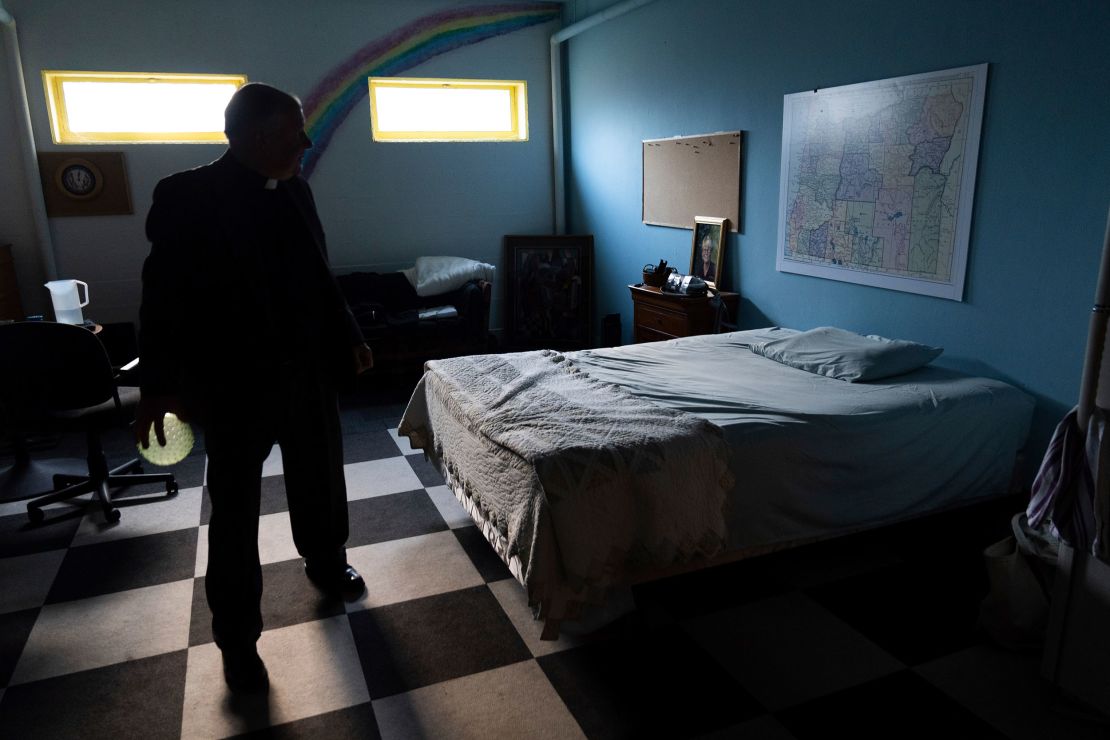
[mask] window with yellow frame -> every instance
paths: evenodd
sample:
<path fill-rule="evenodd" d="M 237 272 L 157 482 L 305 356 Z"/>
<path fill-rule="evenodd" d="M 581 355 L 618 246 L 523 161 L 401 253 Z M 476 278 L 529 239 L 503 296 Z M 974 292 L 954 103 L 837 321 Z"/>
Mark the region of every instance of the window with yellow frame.
<path fill-rule="evenodd" d="M 524 141 L 528 139 L 527 112 L 527 90 L 525 81 L 423 78 L 369 77 L 372 135 L 375 141 L 410 142 L 453 141 Z"/>
<path fill-rule="evenodd" d="M 42 73 L 53 140 L 56 144 L 195 143 L 225 143 L 223 111 L 234 92 L 248 80 L 244 75 L 111 72 L 83 72 L 47 70 Z"/>

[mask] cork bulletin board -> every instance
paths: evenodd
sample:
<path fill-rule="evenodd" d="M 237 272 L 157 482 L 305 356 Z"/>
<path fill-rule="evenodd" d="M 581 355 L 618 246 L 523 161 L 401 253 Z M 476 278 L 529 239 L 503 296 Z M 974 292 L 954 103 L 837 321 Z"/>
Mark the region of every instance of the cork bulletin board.
<path fill-rule="evenodd" d="M 696 215 L 727 218 L 732 232 L 740 231 L 740 198 L 743 131 L 732 131 L 643 141 L 643 196 L 642 219 L 643 223 L 691 229 Z"/>

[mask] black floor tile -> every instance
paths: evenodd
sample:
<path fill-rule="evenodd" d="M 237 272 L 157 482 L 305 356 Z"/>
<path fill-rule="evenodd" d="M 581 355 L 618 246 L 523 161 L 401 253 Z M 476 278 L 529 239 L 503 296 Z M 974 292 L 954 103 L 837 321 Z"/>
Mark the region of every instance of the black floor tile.
<path fill-rule="evenodd" d="M 620 637 L 541 657 L 537 661 L 589 738 L 657 737 L 692 737 L 711 732 L 763 714 L 765 710 L 722 668 L 691 639 L 675 626 L 668 626 L 650 632 Z"/>
<path fill-rule="evenodd" d="M 192 578 L 195 570 L 197 539 L 197 528 L 180 530 L 76 547 L 67 551 L 45 603 L 56 603 Z"/>
<path fill-rule="evenodd" d="M 633 589 L 637 604 L 651 607 L 666 612 L 676 619 L 686 619 L 759 600 L 790 589 L 786 585 L 769 574 L 767 562 L 759 563 L 760 557 L 748 560 L 726 564 L 636 585 Z"/>
<path fill-rule="evenodd" d="M 447 680 L 500 667 L 531 658 L 530 653 L 493 595 L 484 585 L 353 613 L 348 615 L 371 697 L 377 699 Z"/>
<path fill-rule="evenodd" d="M 946 738 L 974 738 L 978 740 L 1005 739 L 1002 734 L 923 679 L 910 671 L 902 671 L 874 681 L 807 702 L 777 713 L 775 717 L 799 740 L 822 739 L 833 737 L 848 737 L 858 740 L 898 738 L 908 740 Z"/>
<path fill-rule="evenodd" d="M 181 729 L 187 658 L 187 651 L 183 650 L 15 686 L 8 688 L 0 699 L 0 738 L 102 738 L 113 740 L 123 737 L 162 738 L 179 738 Z"/>
<path fill-rule="evenodd" d="M 55 519 L 52 511 L 47 512 L 51 518 L 47 523 L 40 525 L 32 525 L 25 513 L 0 517 L 0 557 L 11 557 L 68 548 L 84 516 L 78 508 L 68 511 L 67 519 Z"/>
<path fill-rule="evenodd" d="M 343 447 L 344 463 L 348 464 L 396 457 L 399 453 L 398 448 L 392 436 L 385 428 L 381 427 L 375 430 L 356 434 L 345 434 L 343 440 Z"/>
<path fill-rule="evenodd" d="M 272 514 L 288 511 L 288 506 L 283 475 L 263 476 L 261 483 L 260 515 Z M 211 502 L 208 492 L 207 486 L 205 486 L 202 501 L 200 524 L 204 525 L 210 523 L 211 515 Z"/>
<path fill-rule="evenodd" d="M 157 473 L 168 472 L 174 475 L 180 489 L 203 486 L 206 461 L 206 456 L 195 449 L 193 453 L 176 465 L 163 467 L 144 462 L 144 466 L 147 471 Z"/>
<path fill-rule="evenodd" d="M 40 612 L 39 607 L 15 612 L 0 614 L 0 688 L 7 686 L 13 674 L 27 639 Z"/>
<path fill-rule="evenodd" d="M 345 546 L 350 548 L 441 531 L 448 528 L 442 517 L 425 491 L 420 490 L 354 500 L 349 502 L 350 535 Z"/>
<path fill-rule="evenodd" d="M 144 473 L 172 473 L 179 489 L 197 487 L 203 485 L 206 458 L 204 454 L 194 449 L 192 453 L 178 464 L 170 466 L 157 466 L 144 460 L 141 465 Z M 113 492 L 113 496 L 128 497 L 161 493 L 165 493 L 165 483 L 147 484 L 126 487 Z M 129 460 L 125 456 L 115 460 L 110 459 L 109 464 L 113 467 L 121 465 Z"/>
<path fill-rule="evenodd" d="M 938 553 L 932 560 L 908 563 L 845 579 L 805 590 L 807 594 L 899 660 L 911 666 L 975 645 L 983 639 L 977 629 L 979 603 L 989 589 L 980 556 L 948 557 Z"/>
<path fill-rule="evenodd" d="M 431 463 L 424 457 L 423 453 L 405 455 L 406 459 L 423 486 L 428 487 L 433 487 L 445 485 L 445 480 L 438 468 Z"/>
<path fill-rule="evenodd" d="M 270 630 L 344 614 L 345 608 L 341 598 L 325 596 L 309 581 L 304 572 L 304 560 L 297 559 L 262 565 L 263 586 L 262 607 L 263 630 Z M 193 591 L 192 614 L 190 625 L 190 646 L 212 642 L 211 617 L 205 593 L 205 577 L 196 578 Z"/>
<path fill-rule="evenodd" d="M 341 428 L 345 438 L 352 435 L 381 430 L 383 426 L 378 418 L 369 414 L 365 408 L 350 408 L 340 410 L 340 418 Z"/>
<path fill-rule="evenodd" d="M 476 526 L 468 526 L 451 530 L 486 583 L 513 577 L 509 569 L 496 553 L 485 537 Z"/>
<path fill-rule="evenodd" d="M 327 740 L 375 740 L 381 737 L 371 703 L 367 703 L 322 714 L 256 731 L 235 737 L 247 739 L 292 740 L 315 738 L 327 738 Z"/>

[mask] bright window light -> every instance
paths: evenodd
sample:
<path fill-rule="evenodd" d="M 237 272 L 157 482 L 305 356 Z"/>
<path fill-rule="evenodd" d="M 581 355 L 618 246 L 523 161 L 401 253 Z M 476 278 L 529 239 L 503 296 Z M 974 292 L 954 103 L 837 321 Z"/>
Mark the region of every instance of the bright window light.
<path fill-rule="evenodd" d="M 381 141 L 527 141 L 527 103 L 526 82 L 520 81 L 371 77 L 369 81 L 373 140 Z"/>
<path fill-rule="evenodd" d="M 60 144 L 185 143 L 225 143 L 223 112 L 231 96 L 247 79 L 241 75 L 224 75 L 43 71 L 43 79 L 48 103 L 53 141 Z"/>

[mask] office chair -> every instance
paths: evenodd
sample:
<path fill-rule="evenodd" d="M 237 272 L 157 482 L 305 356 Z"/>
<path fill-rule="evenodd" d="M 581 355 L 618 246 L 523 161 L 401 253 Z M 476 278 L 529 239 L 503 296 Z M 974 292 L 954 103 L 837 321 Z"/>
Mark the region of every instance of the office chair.
<path fill-rule="evenodd" d="M 174 496 L 178 489 L 174 476 L 168 473 L 143 474 L 139 458 L 109 470 L 100 435 L 106 428 L 128 424 L 139 398 L 138 388 L 117 387 L 116 376 L 103 346 L 93 333 L 80 326 L 49 322 L 20 322 L 0 326 L 0 384 L 13 426 L 25 426 L 37 421 L 44 421 L 63 430 L 78 429 L 87 433 L 87 475 L 57 474 L 53 476 L 54 489 L 29 501 L 27 506 L 29 519 L 36 524 L 44 520 L 43 506 L 89 493 L 95 494 L 107 522 L 119 521 L 120 513 L 113 505 L 111 488 L 150 483 L 165 483 L 168 498 Z"/>

